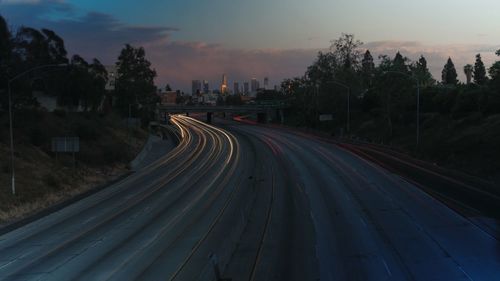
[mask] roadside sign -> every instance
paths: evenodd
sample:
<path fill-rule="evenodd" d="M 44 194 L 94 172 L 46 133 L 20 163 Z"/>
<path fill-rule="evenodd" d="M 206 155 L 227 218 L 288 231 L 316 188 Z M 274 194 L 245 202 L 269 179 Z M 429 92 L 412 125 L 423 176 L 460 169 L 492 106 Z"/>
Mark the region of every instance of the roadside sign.
<path fill-rule="evenodd" d="M 332 121 L 333 119 L 333 114 L 321 114 L 319 117 L 319 121 Z"/>
<path fill-rule="evenodd" d="M 52 152 L 56 152 L 69 153 L 79 152 L 80 148 L 80 144 L 79 137 L 54 137 L 56 138 L 52 138 Z"/>

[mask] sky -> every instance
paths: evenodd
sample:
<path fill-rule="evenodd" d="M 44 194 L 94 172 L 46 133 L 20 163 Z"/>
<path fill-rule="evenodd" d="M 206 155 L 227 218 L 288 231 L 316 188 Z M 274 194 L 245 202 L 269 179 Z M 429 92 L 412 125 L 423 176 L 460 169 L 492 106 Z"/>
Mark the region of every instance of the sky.
<path fill-rule="evenodd" d="M 422 54 L 427 58 L 432 73 L 437 80 L 447 58 L 451 56 L 463 81 L 463 65 L 474 62 L 475 54 L 480 52 L 487 67 L 495 60 L 494 50 L 500 49 L 500 21 L 498 17 L 500 1 L 496 0 L 376 0 L 197 0 L 114 0 L 0 0 L 0 14 L 5 17 L 14 30 L 21 25 L 52 29 L 63 37 L 70 54 L 79 54 L 88 59 L 96 57 L 106 64 L 114 64 L 121 48 L 126 43 L 144 47 L 148 58 L 152 63 L 158 74 L 156 82 L 160 87 L 168 83 L 174 88 L 189 92 L 191 80 L 209 80 L 212 88 L 218 87 L 223 73 L 227 74 L 230 83 L 234 81 L 243 82 L 255 77 L 262 81 L 264 77 L 269 77 L 272 85 L 278 84 L 285 78 L 302 76 L 319 51 L 327 51 L 331 40 L 338 38 L 342 33 L 353 33 L 374 55 L 385 54 L 393 57 L 397 51 L 414 61 Z"/>

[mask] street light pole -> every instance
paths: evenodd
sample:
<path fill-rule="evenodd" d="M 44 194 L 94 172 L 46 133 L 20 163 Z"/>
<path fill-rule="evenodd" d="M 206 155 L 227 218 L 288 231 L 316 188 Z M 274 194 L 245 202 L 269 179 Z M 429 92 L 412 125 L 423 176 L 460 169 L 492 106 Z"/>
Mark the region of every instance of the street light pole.
<path fill-rule="evenodd" d="M 12 195 L 15 195 L 15 179 L 14 158 L 14 153 L 13 132 L 13 125 L 12 110 L 12 106 L 11 85 L 11 80 L 9 80 L 8 83 L 8 96 L 9 116 L 9 124 L 10 140 L 11 160 L 11 187 Z"/>
<path fill-rule="evenodd" d="M 416 145 L 417 149 L 419 147 L 420 139 L 420 84 L 419 80 L 415 77 L 406 73 L 399 71 L 384 71 L 383 74 L 390 73 L 394 73 L 406 76 L 415 81 L 417 89 L 417 99 L 416 103 L 417 107 L 416 114 L 416 141 Z"/>
<path fill-rule="evenodd" d="M 14 148 L 13 125 L 13 110 L 11 88 L 11 83 L 17 79 L 35 70 L 51 67 L 58 67 L 67 66 L 67 64 L 52 64 L 48 65 L 43 65 L 31 68 L 19 74 L 8 80 L 7 87 L 8 94 L 9 120 L 10 143 L 11 157 L 11 189 L 12 195 L 16 195 L 15 178 L 14 154 Z"/>

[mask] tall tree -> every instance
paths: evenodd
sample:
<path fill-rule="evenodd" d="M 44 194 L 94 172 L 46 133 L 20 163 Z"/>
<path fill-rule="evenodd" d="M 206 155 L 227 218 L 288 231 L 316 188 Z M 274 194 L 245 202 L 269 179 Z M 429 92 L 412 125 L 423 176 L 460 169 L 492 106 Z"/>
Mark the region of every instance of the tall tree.
<path fill-rule="evenodd" d="M 475 62 L 473 75 L 474 79 L 474 83 L 478 85 L 484 85 L 487 83 L 488 79 L 486 75 L 486 70 L 483 62 L 482 61 L 480 54 L 477 54 L 476 57 L 476 62 Z"/>
<path fill-rule="evenodd" d="M 156 76 L 156 71 L 151 68 L 151 64 L 146 58 L 145 51 L 142 47 L 136 48 L 126 43 L 118 58 L 117 67 L 116 94 L 116 105 L 119 111 L 125 114 L 128 112 L 129 105 L 136 109 L 141 108 L 145 108 L 146 111 L 151 110 L 153 105 L 158 101 L 158 97 L 156 94 L 156 88 L 154 84 L 154 79 Z"/>
<path fill-rule="evenodd" d="M 359 67 L 359 63 L 361 55 L 359 48 L 364 43 L 355 39 L 354 34 L 347 34 L 343 33 L 340 38 L 332 41 L 331 42 L 330 50 L 333 54 L 337 62 L 339 67 L 346 69 L 355 69 L 355 70 Z"/>
<path fill-rule="evenodd" d="M 474 68 L 471 64 L 468 64 L 464 66 L 464 73 L 466 76 L 466 82 L 468 86 L 471 83 L 473 74 Z"/>
<path fill-rule="evenodd" d="M 334 55 L 330 52 L 324 53 L 320 51 L 318 54 L 316 59 L 311 66 L 309 66 L 305 74 L 308 79 L 315 84 L 330 80 L 334 77 L 336 68 L 338 64 L 336 59 Z"/>
<path fill-rule="evenodd" d="M 3 64 L 2 65 L 6 63 L 6 59 L 8 56 L 11 50 L 11 34 L 7 23 L 5 19 L 0 15 L 0 64 Z"/>
<path fill-rule="evenodd" d="M 429 86 L 434 84 L 435 82 L 429 70 L 427 65 L 427 61 L 423 55 L 421 55 L 421 56 L 417 62 L 412 66 L 412 70 L 422 86 Z"/>
<path fill-rule="evenodd" d="M 95 57 L 89 67 L 89 72 L 92 78 L 93 83 L 92 84 L 91 91 L 88 96 L 88 103 L 91 110 L 96 111 L 98 110 L 104 100 L 106 93 L 106 85 L 108 81 L 108 74 L 106 69 L 102 63 L 97 59 Z"/>
<path fill-rule="evenodd" d="M 447 62 L 444 67 L 442 71 L 442 83 L 448 85 L 456 85 L 458 82 L 457 77 L 457 73 L 454 65 L 451 59 L 452 58 L 448 58 Z"/>
<path fill-rule="evenodd" d="M 500 94 L 500 61 L 496 61 L 490 68 L 489 71 L 489 75 L 490 73 L 492 87 L 496 88 L 499 94 Z M 500 57 L 500 50 L 498 50 L 497 52 L 496 50 L 496 55 Z"/>
<path fill-rule="evenodd" d="M 45 37 L 45 43 L 47 46 L 48 55 L 51 63 L 68 63 L 67 53 L 63 39 L 59 36 L 53 31 L 48 29 L 43 29 L 41 30 Z"/>
<path fill-rule="evenodd" d="M 7 100 L 7 92 L 5 88 L 7 83 L 7 79 L 9 76 L 9 63 L 11 55 L 11 47 L 12 49 L 11 43 L 12 39 L 10 31 L 8 27 L 7 23 L 4 18 L 0 14 L 0 107 L 6 109 L 8 101 Z"/>
<path fill-rule="evenodd" d="M 361 69 L 361 73 L 363 81 L 365 87 L 371 87 L 373 80 L 373 79 L 375 72 L 375 66 L 373 57 L 368 49 L 366 51 L 361 62 L 362 66 Z"/>
<path fill-rule="evenodd" d="M 78 55 L 74 55 L 71 59 L 68 73 L 68 77 L 67 82 L 69 90 L 63 95 L 58 97 L 58 102 L 59 104 L 71 109 L 76 108 L 81 105 L 85 111 L 88 109 L 88 104 L 87 95 L 90 91 L 90 88 L 92 81 L 88 71 L 89 65 L 87 61 Z"/>
<path fill-rule="evenodd" d="M 408 71 L 408 66 L 407 64 L 408 58 L 402 56 L 400 52 L 398 51 L 395 56 L 392 62 L 392 70 L 407 73 Z"/>

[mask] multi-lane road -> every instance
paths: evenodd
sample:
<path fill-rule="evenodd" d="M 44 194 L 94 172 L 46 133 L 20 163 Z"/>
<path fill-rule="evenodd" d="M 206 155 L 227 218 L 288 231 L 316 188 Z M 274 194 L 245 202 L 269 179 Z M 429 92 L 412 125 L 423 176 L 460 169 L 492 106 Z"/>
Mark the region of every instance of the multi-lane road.
<path fill-rule="evenodd" d="M 160 159 L 110 187 L 32 223 L 0 236 L 0 280 L 215 280 L 217 275 L 234 280 L 500 280 L 500 242 L 471 222 L 401 178 L 330 143 L 289 131 L 265 127 L 220 122 L 222 129 L 184 116 L 173 116 L 172 121 L 180 136 L 179 145 Z"/>

